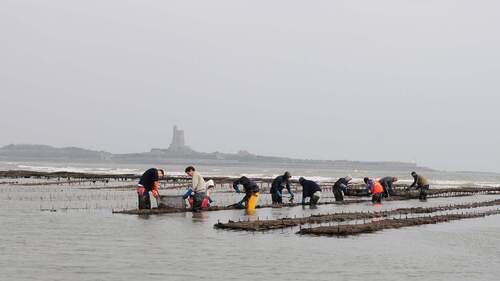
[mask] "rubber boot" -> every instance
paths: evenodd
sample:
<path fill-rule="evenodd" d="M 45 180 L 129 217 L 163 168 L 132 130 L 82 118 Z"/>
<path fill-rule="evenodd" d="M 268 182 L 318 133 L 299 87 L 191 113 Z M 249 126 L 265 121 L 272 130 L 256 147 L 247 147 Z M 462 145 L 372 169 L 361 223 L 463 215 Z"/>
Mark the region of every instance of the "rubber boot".
<path fill-rule="evenodd" d="M 256 193 L 252 193 L 246 202 L 246 211 L 248 215 L 253 215 L 256 211 L 256 206 L 260 195 L 259 192 L 254 192 Z"/>

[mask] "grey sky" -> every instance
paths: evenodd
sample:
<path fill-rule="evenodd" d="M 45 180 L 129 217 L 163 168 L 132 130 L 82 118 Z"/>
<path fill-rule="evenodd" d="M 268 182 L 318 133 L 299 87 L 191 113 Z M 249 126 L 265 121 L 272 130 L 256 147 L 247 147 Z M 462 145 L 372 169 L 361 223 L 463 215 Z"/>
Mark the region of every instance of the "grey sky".
<path fill-rule="evenodd" d="M 500 172 L 499 90 L 500 66 L 499 1 L 370 1 L 122 1 L 42 1 L 2 0 L 0 4 L 0 145 L 11 143 L 40 143 L 61 146 L 73 145 L 116 152 L 146 151 L 153 147 L 168 147 L 174 123 L 186 130 L 188 144 L 197 150 L 234 152 L 242 148 L 258 154 L 327 159 L 416 161 L 421 165 L 453 170 L 486 170 Z"/>

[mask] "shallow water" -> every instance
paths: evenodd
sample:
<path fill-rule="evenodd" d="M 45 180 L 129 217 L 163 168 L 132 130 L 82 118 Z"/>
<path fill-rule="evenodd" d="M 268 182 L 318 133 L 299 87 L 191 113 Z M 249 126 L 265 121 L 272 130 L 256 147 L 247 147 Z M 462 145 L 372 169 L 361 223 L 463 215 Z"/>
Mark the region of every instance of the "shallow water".
<path fill-rule="evenodd" d="M 313 210 L 306 208 L 259 209 L 255 215 L 249 218 L 241 210 L 201 213 L 194 216 L 190 213 L 140 217 L 131 215 L 112 214 L 111 209 L 135 205 L 134 190 L 94 190 L 78 187 L 61 186 L 25 187 L 0 184 L 0 280 L 186 280 L 190 279 L 217 280 L 402 280 L 498 280 L 500 257 L 500 216 L 466 220 L 442 224 L 382 231 L 377 233 L 345 238 L 298 236 L 295 228 L 259 233 L 252 233 L 217 230 L 212 227 L 218 221 L 295 216 L 357 210 L 371 211 L 401 207 L 429 206 L 491 200 L 500 196 L 487 195 L 453 198 L 435 198 L 423 203 L 416 200 L 386 202 L 380 206 L 364 203 L 341 206 L 325 205 Z M 80 206 L 81 208 L 68 210 L 64 206 Z M 51 205 L 56 212 L 42 210 Z"/>

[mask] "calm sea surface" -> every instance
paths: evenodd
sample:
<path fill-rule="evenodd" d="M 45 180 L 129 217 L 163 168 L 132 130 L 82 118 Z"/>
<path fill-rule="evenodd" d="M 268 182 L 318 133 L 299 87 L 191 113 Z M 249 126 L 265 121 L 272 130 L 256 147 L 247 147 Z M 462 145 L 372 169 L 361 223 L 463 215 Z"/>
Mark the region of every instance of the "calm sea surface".
<path fill-rule="evenodd" d="M 425 203 L 417 200 L 386 202 L 381 206 L 364 203 L 341 206 L 324 205 L 314 210 L 307 208 L 260 209 L 250 218 L 241 210 L 200 213 L 194 216 L 190 213 L 142 217 L 130 215 L 112 214 L 112 209 L 134 208 L 136 203 L 134 190 L 93 189 L 91 185 L 63 185 L 21 186 L 7 183 L 10 179 L 0 179 L 0 276 L 0 280 L 260 280 L 487 280 L 498 280 L 500 273 L 500 216 L 465 220 L 441 224 L 390 230 L 346 238 L 298 236 L 294 233 L 299 229 L 293 228 L 263 233 L 251 233 L 217 230 L 212 226 L 219 221 L 295 216 L 344 211 L 369 211 L 402 207 L 428 206 L 490 200 L 500 197 L 496 195 L 430 199 Z M 444 173 L 431 173 L 429 177 L 443 185 L 458 185 L 481 182 L 493 184 L 499 179 L 493 176 Z M 280 169 L 266 168 L 232 168 L 207 166 L 199 169 L 210 175 L 220 174 L 235 175 L 242 173 L 269 176 L 281 173 Z M 292 169 L 293 174 L 322 178 L 335 177 L 348 173 L 361 177 L 362 171 L 316 171 L 309 169 Z M 77 165 L 67 165 L 70 169 L 122 171 L 139 171 L 145 167 L 122 166 L 117 168 Z M 238 200 L 240 195 L 215 193 L 214 197 L 218 202 Z M 371 171 L 371 176 L 386 176 L 386 171 Z M 39 165 L 38 170 L 65 168 Z M 181 167 L 168 167 L 170 171 L 181 172 Z M 4 163 L 2 168 L 15 166 L 20 164 Z M 124 184 L 111 182 L 110 186 Z"/>

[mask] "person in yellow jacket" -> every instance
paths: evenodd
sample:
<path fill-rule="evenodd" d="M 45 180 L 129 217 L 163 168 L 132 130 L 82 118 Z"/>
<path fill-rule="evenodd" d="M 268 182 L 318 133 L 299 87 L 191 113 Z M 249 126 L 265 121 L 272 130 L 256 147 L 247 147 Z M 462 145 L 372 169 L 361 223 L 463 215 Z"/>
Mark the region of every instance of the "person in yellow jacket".
<path fill-rule="evenodd" d="M 238 193 L 242 193 L 241 192 L 238 185 L 242 185 L 244 188 L 245 195 L 243 199 L 235 205 L 242 207 L 245 203 L 247 214 L 251 215 L 255 213 L 256 206 L 259 196 L 259 188 L 257 184 L 253 181 L 244 176 L 234 182 L 233 185 L 234 190 Z"/>

